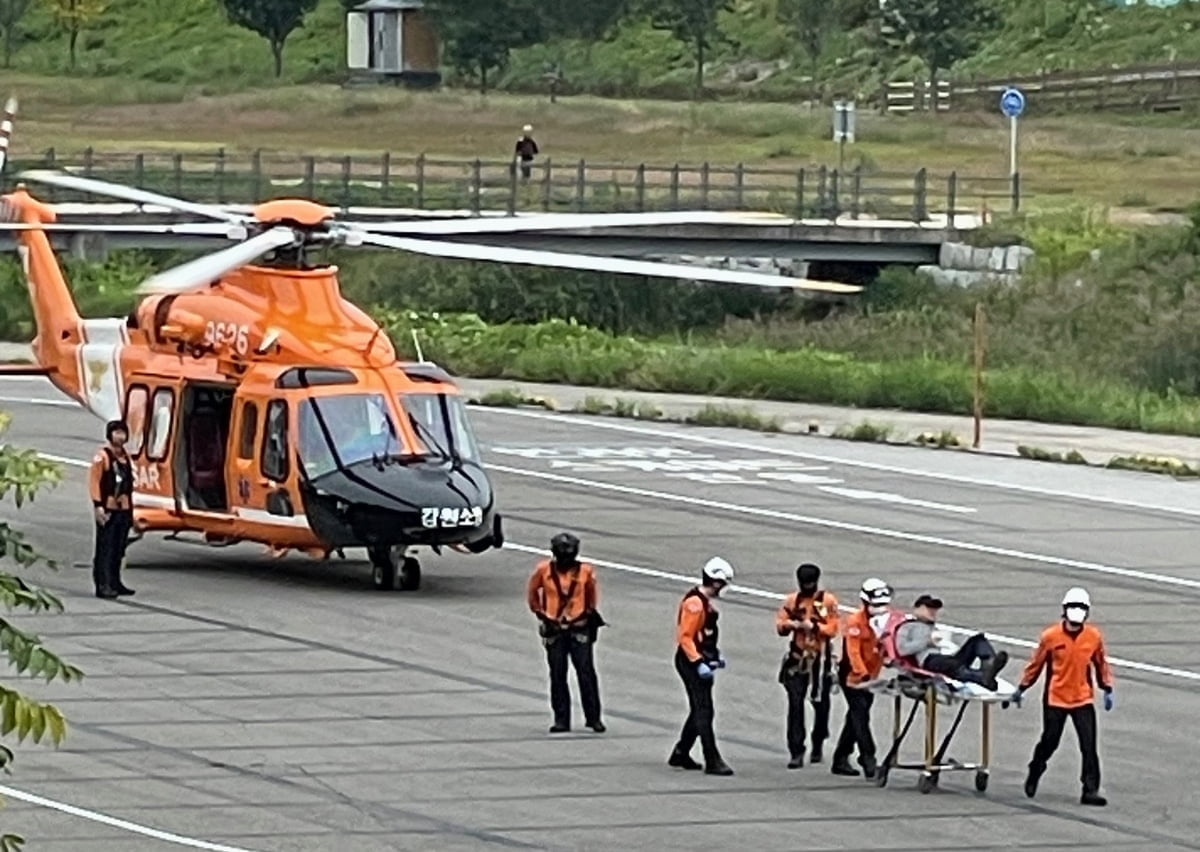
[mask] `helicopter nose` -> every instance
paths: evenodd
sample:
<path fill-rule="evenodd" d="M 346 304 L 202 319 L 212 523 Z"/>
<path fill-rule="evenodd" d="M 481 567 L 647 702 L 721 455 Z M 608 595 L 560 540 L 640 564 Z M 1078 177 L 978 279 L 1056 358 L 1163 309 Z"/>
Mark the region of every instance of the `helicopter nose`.
<path fill-rule="evenodd" d="M 493 535 L 494 515 L 494 496 L 487 477 L 479 466 L 468 462 L 457 468 L 450 465 L 426 462 L 378 465 L 368 461 L 326 474 L 308 485 L 305 492 L 305 511 L 314 532 L 334 547 L 389 545 L 469 545 L 485 541 Z"/>

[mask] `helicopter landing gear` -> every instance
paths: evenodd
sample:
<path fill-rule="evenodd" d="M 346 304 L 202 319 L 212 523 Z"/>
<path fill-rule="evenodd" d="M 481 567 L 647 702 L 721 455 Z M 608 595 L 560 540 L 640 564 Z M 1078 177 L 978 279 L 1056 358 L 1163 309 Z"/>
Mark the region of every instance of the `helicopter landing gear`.
<path fill-rule="evenodd" d="M 404 591 L 417 591 L 421 586 L 421 566 L 416 557 L 405 555 L 405 547 L 398 545 L 391 547 L 371 547 L 368 552 L 373 567 L 372 576 L 374 587 L 381 591 L 391 591 L 397 589 Z"/>

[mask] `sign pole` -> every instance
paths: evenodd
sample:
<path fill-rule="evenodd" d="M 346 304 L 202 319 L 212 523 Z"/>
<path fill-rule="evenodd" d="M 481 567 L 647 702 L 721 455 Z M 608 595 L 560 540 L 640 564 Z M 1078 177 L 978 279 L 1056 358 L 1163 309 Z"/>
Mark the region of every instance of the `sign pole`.
<path fill-rule="evenodd" d="M 1018 202 L 1018 182 L 1019 178 L 1017 157 L 1018 151 L 1018 120 L 1025 110 L 1026 106 L 1026 99 L 1024 94 L 1019 88 L 1009 86 L 1002 92 L 999 103 L 1001 112 L 1009 118 L 1010 130 L 1009 150 L 1010 170 L 1010 192 L 1012 196 L 1013 212 L 1016 213 Z"/>
<path fill-rule="evenodd" d="M 974 328 L 974 379 L 973 412 L 974 425 L 973 448 L 979 449 L 981 444 L 984 385 L 983 381 L 986 343 L 985 319 L 984 308 L 982 302 L 977 302 L 975 307 Z"/>

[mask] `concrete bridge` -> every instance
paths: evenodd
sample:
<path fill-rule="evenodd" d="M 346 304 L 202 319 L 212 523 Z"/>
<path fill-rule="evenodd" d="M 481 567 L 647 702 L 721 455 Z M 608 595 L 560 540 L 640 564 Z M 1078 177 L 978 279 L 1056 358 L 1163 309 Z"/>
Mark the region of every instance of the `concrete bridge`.
<path fill-rule="evenodd" d="M 703 224 L 670 223 L 631 227 L 584 227 L 548 232 L 502 233 L 471 236 L 443 235 L 438 239 L 480 242 L 516 247 L 635 258 L 680 258 L 727 259 L 731 262 L 770 259 L 837 265 L 936 264 L 942 244 L 959 241 L 965 232 L 981 226 L 979 216 L 935 214 L 923 222 L 845 216 L 834 219 L 797 219 L 775 214 L 732 212 L 705 214 L 710 220 Z M 108 250 L 126 248 L 165 249 L 210 249 L 229 243 L 223 236 L 124 233 L 121 227 L 139 224 L 173 224 L 197 219 L 167 209 L 123 203 L 66 203 L 53 205 L 64 229 L 50 234 L 56 248 L 82 258 L 101 259 Z M 480 214 L 462 210 L 433 211 L 410 208 L 351 207 L 340 211 L 343 219 L 357 222 L 410 221 L 514 216 L 506 211 L 486 211 Z M 0 233 L 0 249 L 13 250 L 15 242 L 13 233 Z M 112 227 L 110 232 L 70 231 L 71 225 Z M 249 205 L 221 205 L 222 209 L 250 214 Z M 569 222 L 572 214 L 556 214 Z M 539 214 L 516 213 L 517 218 Z"/>

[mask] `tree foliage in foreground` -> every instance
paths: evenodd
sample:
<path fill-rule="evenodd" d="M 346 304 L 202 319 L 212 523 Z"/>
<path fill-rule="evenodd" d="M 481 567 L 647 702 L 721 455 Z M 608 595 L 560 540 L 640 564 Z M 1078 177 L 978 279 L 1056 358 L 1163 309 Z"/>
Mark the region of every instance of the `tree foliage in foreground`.
<path fill-rule="evenodd" d="M 36 614 L 64 610 L 61 601 L 51 593 L 31 585 L 21 576 L 40 564 L 53 569 L 58 567 L 35 549 L 11 523 L 0 520 L 0 599 L 7 611 L 22 610 Z M 36 743 L 46 741 L 58 746 L 66 736 L 66 722 L 61 712 L 52 704 L 39 702 L 26 697 L 13 684 L 0 682 L 0 737 L 22 743 L 29 738 Z M 65 662 L 44 645 L 41 637 L 21 629 L 6 618 L 0 615 L 0 648 L 18 675 L 68 682 L 80 680 L 84 675 L 79 669 Z M 0 445 L 0 503 L 10 498 L 18 509 L 33 501 L 39 489 L 56 484 L 61 478 L 61 469 L 30 450 L 23 450 L 6 443 Z M 10 852 L 21 848 L 25 839 L 15 834 L 0 834 L 0 852 Z M 15 755 L 9 745 L 0 743 L 0 769 L 9 774 Z M 0 412 L 0 435 L 7 429 L 10 417 Z"/>

